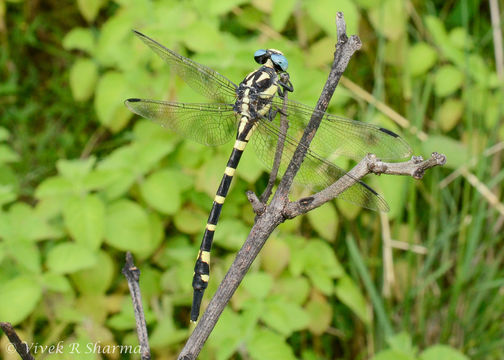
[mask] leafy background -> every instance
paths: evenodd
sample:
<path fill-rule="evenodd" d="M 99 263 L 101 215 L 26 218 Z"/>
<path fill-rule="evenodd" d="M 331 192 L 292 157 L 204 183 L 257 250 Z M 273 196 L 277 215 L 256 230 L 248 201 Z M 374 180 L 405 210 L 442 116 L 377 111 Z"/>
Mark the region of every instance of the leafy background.
<path fill-rule="evenodd" d="M 504 348 L 502 227 L 503 223 L 501 146 L 503 137 L 502 74 L 497 73 L 489 2 L 478 0 L 446 1 L 356 0 L 220 0 L 212 1 L 82 0 L 74 1 L 0 0 L 0 264 L 0 320 L 14 323 L 23 339 L 42 345 L 58 343 L 137 344 L 128 287 L 120 272 L 126 250 L 132 251 L 142 272 L 141 283 L 154 358 L 174 359 L 187 337 L 193 265 L 206 218 L 231 145 L 211 149 L 184 140 L 147 121 L 133 117 L 123 105 L 124 98 L 139 97 L 197 102 L 202 100 L 169 71 L 168 67 L 130 32 L 136 28 L 178 52 L 216 69 L 237 83 L 256 66 L 251 56 L 257 48 L 278 47 L 288 56 L 295 93 L 290 97 L 313 106 L 323 85 L 334 50 L 336 11 L 344 11 L 349 34 L 359 34 L 364 47 L 352 60 L 330 106 L 331 112 L 381 125 L 403 134 L 418 155 L 428 157 L 433 150 L 447 154 L 447 166 L 429 172 L 421 181 L 387 175 L 367 181 L 383 193 L 392 210 L 380 215 L 337 201 L 282 225 L 269 241 L 220 320 L 203 351 L 201 359 L 469 359 L 500 359 Z M 263 190 L 268 176 L 250 150 L 239 167 L 217 231 L 210 284 L 203 303 L 205 307 L 253 223 L 253 214 L 243 193 L 246 189 Z M 72 358 L 124 358 L 128 357 L 127 355 L 72 354 Z M 17 358 L 6 351 L 7 338 L 1 337 L 2 358 Z M 66 354 L 44 356 L 48 359 L 68 358 Z M 293 197 L 305 190 L 294 189 Z"/>

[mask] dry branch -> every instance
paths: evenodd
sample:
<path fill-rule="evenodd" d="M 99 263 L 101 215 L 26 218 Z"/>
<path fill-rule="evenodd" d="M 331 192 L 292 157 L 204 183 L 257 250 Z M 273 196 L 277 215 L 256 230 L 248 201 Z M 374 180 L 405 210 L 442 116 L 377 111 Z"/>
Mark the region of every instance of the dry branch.
<path fill-rule="evenodd" d="M 142 300 L 139 284 L 140 270 L 134 265 L 132 253 L 128 252 L 126 254 L 126 261 L 122 271 L 127 280 L 133 304 L 134 311 L 139 342 L 141 349 L 141 360 L 149 360 L 151 357 L 144 311 L 143 309 Z"/>
<path fill-rule="evenodd" d="M 6 322 L 0 322 L 0 326 L 17 352 L 23 360 L 34 360 L 34 357 L 30 354 L 28 345 L 21 340 L 10 323 Z"/>

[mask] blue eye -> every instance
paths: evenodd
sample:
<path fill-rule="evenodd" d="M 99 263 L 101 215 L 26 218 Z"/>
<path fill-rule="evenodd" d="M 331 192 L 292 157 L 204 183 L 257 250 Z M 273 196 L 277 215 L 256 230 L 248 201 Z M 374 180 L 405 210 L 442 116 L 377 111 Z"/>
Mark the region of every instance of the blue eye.
<path fill-rule="evenodd" d="M 285 56 L 278 54 L 272 54 L 271 57 L 271 59 L 275 65 L 279 66 L 282 70 L 282 71 L 286 71 L 288 67 L 288 62 Z"/>
<path fill-rule="evenodd" d="M 259 57 L 264 55 L 265 53 L 266 55 L 266 50 L 263 49 L 259 49 L 261 50 L 257 50 L 254 54 L 254 57 Z"/>

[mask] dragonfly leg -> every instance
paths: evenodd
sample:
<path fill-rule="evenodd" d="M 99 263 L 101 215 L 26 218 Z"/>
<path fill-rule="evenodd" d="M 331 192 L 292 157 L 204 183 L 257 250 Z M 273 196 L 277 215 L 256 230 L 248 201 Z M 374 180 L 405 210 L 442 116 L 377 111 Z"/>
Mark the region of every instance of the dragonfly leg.
<path fill-rule="evenodd" d="M 294 91 L 293 86 L 290 80 L 289 75 L 286 71 L 280 75 L 279 81 L 278 79 L 278 85 L 280 86 L 278 89 L 278 93 L 280 97 L 284 97 L 284 95 L 285 91 L 292 92 Z"/>

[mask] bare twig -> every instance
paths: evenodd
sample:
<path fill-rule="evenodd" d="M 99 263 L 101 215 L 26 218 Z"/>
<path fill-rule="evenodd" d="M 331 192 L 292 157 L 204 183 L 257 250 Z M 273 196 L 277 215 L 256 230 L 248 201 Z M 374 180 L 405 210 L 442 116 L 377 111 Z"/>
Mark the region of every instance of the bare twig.
<path fill-rule="evenodd" d="M 281 206 L 288 201 L 288 194 L 294 178 L 298 171 L 305 156 L 311 142 L 314 137 L 331 98 L 353 54 L 361 48 L 362 44 L 358 36 L 354 35 L 348 38 L 346 32 L 346 24 L 344 20 L 343 13 L 338 12 L 336 18 L 337 34 L 338 38 L 334 55 L 334 60 L 327 80 L 315 108 L 315 110 L 305 130 L 289 164 L 274 196 L 272 202 L 276 202 L 276 206 Z"/>
<path fill-rule="evenodd" d="M 248 199 L 252 206 L 253 210 L 256 215 L 262 215 L 264 212 L 266 208 L 265 204 L 261 201 L 253 191 L 247 191 L 246 194 Z"/>
<path fill-rule="evenodd" d="M 389 219 L 386 213 L 380 213 L 381 226 L 382 232 L 382 238 L 383 274 L 383 283 L 382 292 L 385 298 L 389 298 L 391 294 L 391 289 L 395 282 L 395 277 L 393 261 L 393 254 L 392 250 L 390 228 Z"/>
<path fill-rule="evenodd" d="M 6 322 L 0 322 L 0 326 L 17 352 L 23 360 L 35 360 L 33 356 L 30 354 L 28 345 L 21 340 L 10 323 Z"/>
<path fill-rule="evenodd" d="M 369 173 L 379 174 L 402 175 L 407 175 L 418 179 L 422 177 L 425 171 L 430 168 L 437 166 L 444 165 L 446 161 L 446 157 L 443 154 L 433 153 L 430 159 L 423 161 L 421 157 L 413 157 L 409 161 L 397 163 L 392 163 L 384 162 L 376 158 L 373 154 L 369 154 L 344 176 L 328 187 L 317 193 L 307 198 L 303 198 L 297 201 L 289 203 L 284 210 L 284 214 L 286 218 L 293 218 L 320 206 L 325 203 L 335 198 L 344 191 L 353 185 Z"/>
<path fill-rule="evenodd" d="M 489 0 L 492 28 L 496 69 L 498 78 L 501 82 L 501 88 L 504 78 L 504 59 L 503 42 L 499 6 L 499 2 L 496 0 Z M 500 171 L 502 167 L 502 153 L 497 153 L 495 157 L 492 159 L 491 172 L 492 177 L 495 177 Z M 496 197 L 500 197 L 500 187 L 496 184 L 493 189 L 493 192 Z M 502 116 L 499 116 L 498 125 L 496 128 L 501 128 L 503 120 Z"/>
<path fill-rule="evenodd" d="M 497 75 L 500 80 L 504 80 L 504 60 L 503 41 L 501 27 L 500 15 L 499 8 L 499 4 L 497 0 L 489 0 L 492 28 L 494 47 L 494 51 L 496 66 Z"/>
<path fill-rule="evenodd" d="M 127 251 L 126 256 L 126 262 L 122 270 L 123 275 L 126 277 L 130 291 L 135 315 L 137 329 L 137 333 L 141 350 L 141 360 L 149 360 L 151 357 L 146 324 L 139 284 L 140 270 L 133 264 L 133 257 L 131 253 Z"/>
<path fill-rule="evenodd" d="M 260 198 L 261 203 L 266 203 L 271 195 L 273 187 L 277 178 L 280 165 L 283 153 L 284 146 L 287 132 L 288 128 L 288 122 L 286 114 L 286 106 L 288 99 L 288 91 L 284 91 L 283 100 L 284 98 L 283 107 L 280 113 L 280 131 L 279 135 L 273 164 L 272 169 L 270 173 L 268 183 L 266 188 Z M 285 79 L 281 81 L 285 83 L 290 79 Z"/>

